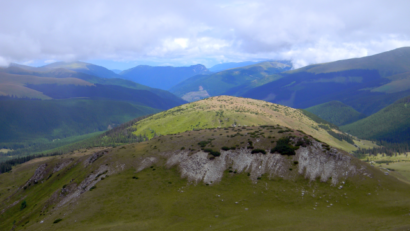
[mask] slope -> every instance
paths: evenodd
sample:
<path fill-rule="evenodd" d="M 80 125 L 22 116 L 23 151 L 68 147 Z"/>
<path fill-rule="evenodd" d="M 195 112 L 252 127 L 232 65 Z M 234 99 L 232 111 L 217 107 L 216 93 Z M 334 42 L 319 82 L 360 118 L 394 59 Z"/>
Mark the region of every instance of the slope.
<path fill-rule="evenodd" d="M 150 87 L 168 90 L 172 87 L 178 83 L 195 75 L 208 74 L 209 70 L 204 66 L 199 64 L 186 67 L 157 66 L 151 66 L 143 65 L 137 66 L 133 68 L 125 70 L 120 73 L 121 77 Z"/>
<path fill-rule="evenodd" d="M 310 112 L 329 122 L 338 126 L 349 124 L 366 117 L 365 115 L 358 112 L 353 108 L 342 103 L 338 101 L 332 101 L 322 104 L 318 105 L 305 109 Z"/>
<path fill-rule="evenodd" d="M 235 89 L 229 95 L 237 95 L 251 88 L 262 85 L 268 82 L 281 78 L 281 76 L 275 74 L 291 69 L 292 65 L 288 63 L 284 63 L 271 61 L 254 64 L 249 66 L 231 69 L 213 74 L 209 75 L 200 75 L 192 77 L 171 88 L 170 91 L 188 101 L 192 100 L 183 97 L 198 91 L 198 88 L 202 88 L 207 91 L 210 96 L 220 95 L 235 87 Z"/>
<path fill-rule="evenodd" d="M 393 104 L 368 117 L 350 124 L 341 127 L 342 130 L 346 132 L 362 138 L 378 140 L 383 140 L 391 142 L 410 142 L 410 97 L 406 97 L 397 101 Z"/>
<path fill-rule="evenodd" d="M 410 47 L 405 47 L 371 56 L 354 59 L 344 60 L 328 63 L 312 65 L 302 68 L 281 74 L 282 78 L 250 90 L 240 96 L 266 100 L 298 108 L 307 108 L 330 101 L 339 101 L 352 107 L 359 112 L 368 115 L 370 115 L 391 104 L 397 100 L 406 96 L 410 95 L 409 75 L 407 74 L 410 70 Z"/>
<path fill-rule="evenodd" d="M 158 110 L 152 108 L 134 105 L 129 103 L 104 100 L 70 99 L 72 100 L 49 100 L 45 101 L 39 100 L 2 100 L 0 104 L 0 139 L 2 144 L 12 142 L 23 143 L 29 141 L 35 142 L 37 140 L 45 139 L 49 140 L 58 139 L 99 131 L 103 131 L 137 117 L 158 112 Z"/>
<path fill-rule="evenodd" d="M 132 128 L 136 131 L 132 134 L 139 136 L 140 135 L 150 138 L 160 135 L 173 134 L 198 129 L 238 126 L 278 125 L 300 130 L 335 147 L 341 148 L 348 151 L 355 150 L 353 142 L 348 139 L 339 139 L 331 135 L 335 133 L 343 135 L 335 126 L 323 121 L 315 120 L 308 116 L 303 111 L 262 101 L 250 99 L 225 96 L 218 96 L 199 101 L 174 108 L 154 115 L 138 122 Z"/>
<path fill-rule="evenodd" d="M 312 143 L 299 147 L 294 156 L 277 153 L 254 153 L 247 148 L 252 140 L 255 149 L 267 149 L 276 145 L 282 138 L 290 135 L 300 139 L 305 135 L 293 130 L 287 133 L 279 133 L 281 127 L 275 126 L 256 127 L 233 128 L 190 131 L 176 135 L 161 136 L 146 142 L 102 150 L 81 150 L 57 157 L 43 157 L 15 167 L 10 173 L 0 174 L 0 229 L 57 230 L 142 230 L 292 230 L 382 230 L 387 229 L 406 230 L 410 225 L 408 217 L 410 202 L 408 195 L 410 186 L 399 181 L 341 151 L 332 148 L 328 151 L 326 146 L 309 137 L 303 139 Z M 220 155 L 215 157 L 201 150 L 202 141 L 207 141 L 204 150 L 211 148 L 219 151 Z M 226 145 L 235 147 L 229 150 L 222 149 Z M 265 133 L 275 137 L 263 137 Z"/>

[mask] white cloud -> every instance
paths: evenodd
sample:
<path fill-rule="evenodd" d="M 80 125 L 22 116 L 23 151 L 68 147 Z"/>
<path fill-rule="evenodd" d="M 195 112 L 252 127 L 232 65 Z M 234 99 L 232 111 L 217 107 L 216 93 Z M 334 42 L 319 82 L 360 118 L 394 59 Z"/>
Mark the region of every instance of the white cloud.
<path fill-rule="evenodd" d="M 390 2 L 382 0 L 343 1 L 303 0 L 277 1 L 266 0 L 244 1 L 199 1 L 185 0 L 167 1 L 163 0 L 141 1 L 122 0 L 114 1 L 103 0 L 39 1 L 21 0 L 23 1 L 1 1 L 0 6 L 0 64 L 33 60 L 83 60 L 92 59 L 129 60 L 159 60 L 163 63 L 188 64 L 201 62 L 240 61 L 259 58 L 280 59 L 293 59 L 298 66 L 319 62 L 324 62 L 367 55 L 410 45 L 410 29 L 405 22 L 410 20 L 410 15 L 407 11 L 410 7 L 410 1 L 399 1 Z"/>

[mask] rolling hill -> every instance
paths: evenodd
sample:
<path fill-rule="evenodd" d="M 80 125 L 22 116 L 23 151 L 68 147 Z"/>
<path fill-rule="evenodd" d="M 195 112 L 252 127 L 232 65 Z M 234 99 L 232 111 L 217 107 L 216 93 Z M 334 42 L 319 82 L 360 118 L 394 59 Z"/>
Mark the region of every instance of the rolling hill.
<path fill-rule="evenodd" d="M 185 80 L 195 75 L 208 74 L 209 70 L 204 66 L 199 64 L 186 67 L 158 66 L 152 66 L 142 65 L 129 69 L 123 71 L 119 74 L 122 78 L 130 80 L 150 87 L 168 90 L 180 82 Z"/>
<path fill-rule="evenodd" d="M 317 64 L 282 73 L 280 78 L 264 85 L 251 89 L 240 96 L 265 100 L 298 108 L 306 108 L 331 101 L 339 101 L 352 107 L 359 112 L 368 115 L 370 115 L 391 104 L 397 100 L 406 96 L 410 95 L 410 85 L 408 72 L 410 71 L 410 47 L 405 47 L 371 56 L 361 58 L 345 60 L 321 64 Z"/>
<path fill-rule="evenodd" d="M 205 91 L 210 96 L 215 96 L 223 94 L 231 95 L 235 96 L 254 88 L 282 77 L 276 74 L 286 70 L 290 70 L 292 66 L 290 63 L 283 63 L 281 62 L 267 61 L 244 67 L 236 68 L 223 71 L 209 75 L 197 75 L 186 80 L 171 88 L 170 91 L 188 101 L 193 101 L 198 99 L 194 97 L 196 94 L 205 95 L 203 91 Z"/>
<path fill-rule="evenodd" d="M 290 230 L 344 230 L 407 229 L 410 225 L 408 217 L 410 202 L 408 195 L 410 186 L 363 162 L 346 153 L 318 141 L 300 131 L 276 125 L 224 127 L 181 132 L 174 135 L 163 135 L 144 142 L 105 149 L 83 149 L 59 156 L 42 157 L 14 167 L 11 172 L 0 174 L 0 230 L 18 229 L 39 230 L 150 230 L 265 230 L 269 229 Z M 213 110 L 211 102 L 219 106 L 236 106 L 226 96 L 204 100 L 209 104 L 202 104 L 204 110 Z M 287 109 L 290 123 L 297 110 Z M 286 111 L 286 107 L 278 107 L 278 117 Z M 244 103 L 245 108 L 262 106 Z M 188 113 L 180 110 L 171 113 Z"/>
<path fill-rule="evenodd" d="M 200 129 L 237 126 L 249 126 L 272 125 L 278 124 L 282 126 L 300 130 L 335 147 L 349 151 L 356 150 L 352 140 L 341 133 L 336 126 L 318 118 L 313 117 L 304 111 L 262 101 L 250 99 L 225 96 L 219 96 L 179 106 L 169 110 L 162 112 L 156 114 L 138 122 L 130 128 L 135 136 L 145 136 L 149 138 L 160 135 L 174 134 L 182 132 Z"/>
<path fill-rule="evenodd" d="M 346 132 L 364 139 L 383 140 L 396 143 L 405 142 L 410 142 L 410 97 L 406 97 L 397 101 L 391 105 L 368 117 L 350 124 L 341 127 L 342 130 Z"/>
<path fill-rule="evenodd" d="M 325 103 L 304 109 L 335 125 L 340 126 L 355 122 L 356 121 L 367 117 L 363 114 L 358 112 L 353 108 L 342 103 L 338 101 L 333 101 Z"/>

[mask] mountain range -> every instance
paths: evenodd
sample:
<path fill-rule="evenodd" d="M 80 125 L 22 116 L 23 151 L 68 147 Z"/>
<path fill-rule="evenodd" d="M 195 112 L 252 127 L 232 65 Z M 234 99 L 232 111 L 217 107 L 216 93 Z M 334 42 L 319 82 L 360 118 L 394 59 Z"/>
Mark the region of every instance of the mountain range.
<path fill-rule="evenodd" d="M 196 99 L 198 94 L 202 96 L 205 90 L 208 96 L 206 97 L 226 94 L 235 96 L 245 92 L 248 90 L 275 80 L 281 76 L 277 73 L 292 69 L 292 64 L 288 62 L 267 61 L 243 67 L 235 68 L 223 71 L 208 75 L 197 75 L 182 82 L 171 88 L 170 91 L 188 101 L 192 101 Z"/>
<path fill-rule="evenodd" d="M 306 108 L 331 101 L 339 101 L 352 107 L 359 112 L 368 115 L 370 115 L 391 104 L 397 100 L 410 94 L 410 84 L 408 84 L 410 67 L 410 47 L 405 47 L 394 50 L 366 57 L 312 65 L 282 73 L 280 78 L 263 85 L 250 90 L 240 96 L 244 97 L 248 97 L 300 108 Z"/>

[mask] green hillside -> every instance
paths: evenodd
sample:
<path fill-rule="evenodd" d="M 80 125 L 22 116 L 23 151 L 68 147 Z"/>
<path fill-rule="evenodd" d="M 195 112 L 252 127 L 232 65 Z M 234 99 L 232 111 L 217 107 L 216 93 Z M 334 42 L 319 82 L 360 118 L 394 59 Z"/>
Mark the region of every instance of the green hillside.
<path fill-rule="evenodd" d="M 158 112 L 160 110 L 142 106 L 138 106 L 125 102 L 106 100 L 69 99 L 71 100 L 0 100 L 0 147 L 4 147 L 12 149 L 24 148 L 28 146 L 48 142 L 52 142 L 69 137 L 75 136 L 107 130 L 137 117 Z"/>
<path fill-rule="evenodd" d="M 325 103 L 304 109 L 335 125 L 340 126 L 351 123 L 366 117 L 364 114 L 358 112 L 353 108 L 338 101 L 333 101 Z"/>
<path fill-rule="evenodd" d="M 340 138 L 336 134 L 343 136 L 342 132 L 338 131 L 336 126 L 329 124 L 325 121 L 307 116 L 304 111 L 280 105 L 268 103 L 264 101 L 226 96 L 218 96 L 187 104 L 156 114 L 138 122 L 132 127 L 134 135 L 139 136 L 141 135 L 150 138 L 160 135 L 174 134 L 191 130 L 222 127 L 241 126 L 279 125 L 296 129 L 301 130 L 308 134 L 333 146 L 348 151 L 356 150 L 352 140 L 349 144 L 346 140 Z"/>
<path fill-rule="evenodd" d="M 228 95 L 238 95 L 243 92 L 252 88 L 275 80 L 282 77 L 276 74 L 291 68 L 291 64 L 286 64 L 278 62 L 268 61 L 270 62 L 264 62 L 244 67 L 236 68 L 223 71 L 209 75 L 197 75 L 186 80 L 171 88 L 170 91 L 188 101 L 193 101 L 185 97 L 199 91 L 199 88 L 203 88 L 203 90 L 207 91 L 210 96 L 220 95 L 232 89 L 233 92 Z"/>
<path fill-rule="evenodd" d="M 344 131 L 353 135 L 366 139 L 383 140 L 393 142 L 410 142 L 410 97 L 406 97 L 397 101 L 393 104 L 368 117 L 350 124 L 340 127 Z"/>
<path fill-rule="evenodd" d="M 410 201 L 408 194 L 410 186 L 343 152 L 331 149 L 309 137 L 303 138 L 308 144 L 300 143 L 295 155 L 287 155 L 276 152 L 271 154 L 268 148 L 273 147 L 289 136 L 301 138 L 305 135 L 295 130 L 284 133 L 279 132 L 285 127 L 273 126 L 208 129 L 158 137 L 147 142 L 106 149 L 84 149 L 60 156 L 35 159 L 15 167 L 8 173 L 0 174 L 0 230 L 208 230 L 404 230 L 410 227 L 409 212 Z M 207 153 L 207 149 L 218 150 L 220 155 L 215 157 Z M 266 154 L 249 149 L 252 141 L 253 150 L 268 150 Z M 224 146 L 228 146 L 230 150 L 225 151 Z"/>

